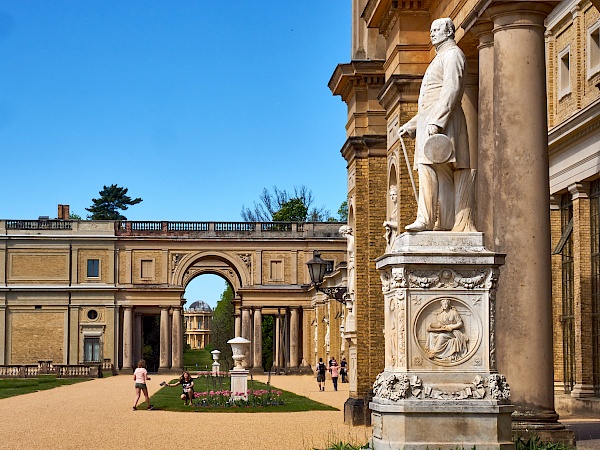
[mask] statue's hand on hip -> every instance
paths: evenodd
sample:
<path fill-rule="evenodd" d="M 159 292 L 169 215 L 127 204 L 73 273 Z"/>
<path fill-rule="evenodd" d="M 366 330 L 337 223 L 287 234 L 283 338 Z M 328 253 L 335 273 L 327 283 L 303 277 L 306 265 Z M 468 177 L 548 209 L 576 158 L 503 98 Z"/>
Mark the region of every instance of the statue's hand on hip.
<path fill-rule="evenodd" d="M 442 128 L 437 125 L 433 124 L 429 124 L 427 127 L 427 131 L 429 136 L 435 135 L 436 134 L 440 134 L 442 130 Z"/>

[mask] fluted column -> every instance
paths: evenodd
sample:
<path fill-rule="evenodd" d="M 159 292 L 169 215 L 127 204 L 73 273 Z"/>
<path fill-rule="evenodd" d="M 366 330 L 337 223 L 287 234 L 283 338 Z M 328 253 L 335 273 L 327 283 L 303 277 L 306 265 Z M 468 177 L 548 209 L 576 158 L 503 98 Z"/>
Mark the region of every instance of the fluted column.
<path fill-rule="evenodd" d="M 299 312 L 298 308 L 291 308 L 290 311 L 290 368 L 297 368 L 299 365 L 299 359 L 298 357 L 300 345 L 299 344 Z"/>
<path fill-rule="evenodd" d="M 253 350 L 254 369 L 260 372 L 263 372 L 262 365 L 262 313 L 261 309 L 254 309 L 254 327 Z"/>
<path fill-rule="evenodd" d="M 123 364 L 122 371 L 129 371 L 133 369 L 133 311 L 131 306 L 125 306 L 123 314 Z"/>
<path fill-rule="evenodd" d="M 246 339 L 252 340 L 252 334 L 251 336 L 252 329 L 250 309 L 246 307 L 241 309 L 242 319 L 241 318 L 242 324 L 241 336 Z M 249 346 L 247 346 L 246 354 L 243 363 L 243 368 L 249 368 L 253 367 L 253 361 L 250 359 L 251 353 Z"/>
<path fill-rule="evenodd" d="M 478 74 L 478 117 L 477 146 L 478 153 L 477 164 L 476 197 L 477 207 L 476 225 L 478 230 L 484 233 L 484 245 L 490 249 L 494 249 L 493 232 L 494 199 L 493 195 L 494 157 L 493 111 L 494 55 L 494 37 L 492 31 L 494 25 L 489 20 L 476 23 L 470 31 L 476 35 L 479 41 L 478 50 L 479 61 Z"/>
<path fill-rule="evenodd" d="M 506 264 L 501 271 L 497 299 L 496 332 L 498 370 L 506 375 L 511 387 L 511 399 L 517 408 L 513 416 L 513 429 L 541 433 L 560 428 L 554 408 L 553 375 L 549 198 L 548 193 L 549 179 L 547 145 L 547 117 L 544 30 L 544 18 L 553 6 L 529 1 L 493 5 L 487 11 L 494 24 L 494 77 L 493 116 L 495 143 L 494 213 L 493 218 L 495 251 L 507 254 Z"/>
<path fill-rule="evenodd" d="M 183 325 L 182 320 L 181 307 L 173 307 L 172 324 L 172 361 L 171 370 L 179 372 L 183 371 Z"/>
<path fill-rule="evenodd" d="M 170 369 L 169 361 L 170 357 L 170 349 L 171 337 L 169 331 L 169 306 L 161 306 L 160 317 L 160 347 L 159 368 L 159 372 L 168 372 Z"/>

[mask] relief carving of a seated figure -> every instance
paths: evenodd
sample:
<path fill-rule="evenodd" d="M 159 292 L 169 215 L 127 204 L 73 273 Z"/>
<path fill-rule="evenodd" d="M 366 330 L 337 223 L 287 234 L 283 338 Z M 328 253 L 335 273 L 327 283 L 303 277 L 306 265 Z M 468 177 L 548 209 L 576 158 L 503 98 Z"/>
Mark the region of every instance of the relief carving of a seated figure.
<path fill-rule="evenodd" d="M 427 330 L 428 334 L 425 348 L 428 358 L 432 360 L 453 362 L 462 359 L 468 352 L 468 336 L 460 330 L 463 326 L 462 318 L 456 308 L 450 305 L 450 299 L 441 299 L 441 308 L 436 316 L 436 321 L 427 326 Z"/>

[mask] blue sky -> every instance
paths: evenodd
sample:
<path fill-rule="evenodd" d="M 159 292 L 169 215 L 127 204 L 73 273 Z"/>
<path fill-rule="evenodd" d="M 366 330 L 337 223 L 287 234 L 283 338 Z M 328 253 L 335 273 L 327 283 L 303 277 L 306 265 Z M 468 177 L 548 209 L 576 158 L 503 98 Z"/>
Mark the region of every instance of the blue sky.
<path fill-rule="evenodd" d="M 318 206 L 324 206 L 334 214 L 346 196 L 346 164 L 339 151 L 345 140 L 346 107 L 339 97 L 332 96 L 327 84 L 337 64 L 350 60 L 350 3 L 346 0 L 239 0 L 99 1 L 13 0 L 0 3 L 0 139 L 3 187 L 0 191 L 0 219 L 34 219 L 41 215 L 56 217 L 57 204 L 69 204 L 72 212 L 84 216 L 103 185 L 117 184 L 128 188 L 130 195 L 144 200 L 123 213 L 131 220 L 216 221 L 239 221 L 242 205 L 252 206 L 265 186 L 290 190 L 304 184 L 312 190 Z M 185 296 L 215 304 L 223 288 L 223 283 L 202 275 Z"/>

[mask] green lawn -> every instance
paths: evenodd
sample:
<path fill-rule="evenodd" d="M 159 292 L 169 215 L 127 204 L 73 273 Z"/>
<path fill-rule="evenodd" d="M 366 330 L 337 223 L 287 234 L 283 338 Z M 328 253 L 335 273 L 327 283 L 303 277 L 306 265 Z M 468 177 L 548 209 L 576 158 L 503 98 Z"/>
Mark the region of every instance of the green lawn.
<path fill-rule="evenodd" d="M 0 379 L 0 399 L 49 389 L 65 385 L 69 385 L 90 380 L 87 378 L 64 378 L 58 379 L 53 375 L 44 375 L 36 378 L 16 378 Z"/>
<path fill-rule="evenodd" d="M 162 388 L 151 397 L 151 402 L 155 410 L 160 410 L 194 412 L 291 412 L 315 410 L 322 410 L 337 411 L 338 409 L 289 392 L 274 388 L 272 390 L 282 392 L 280 397 L 285 404 L 278 406 L 252 407 L 215 407 L 185 406 L 180 398 L 181 392 L 181 386 L 171 387 L 165 387 Z M 194 386 L 195 392 L 228 390 L 230 386 L 230 379 L 227 377 L 202 377 L 194 378 Z M 253 390 L 269 390 L 269 386 L 260 382 L 248 380 L 248 389 Z M 178 381 L 176 379 L 171 380 L 166 379 L 163 381 L 172 382 Z"/>
<path fill-rule="evenodd" d="M 183 353 L 183 364 L 186 370 L 190 371 L 190 375 L 194 376 L 196 371 L 211 371 L 213 361 L 212 356 L 209 350 L 207 349 L 194 350 L 190 349 L 185 349 Z"/>

